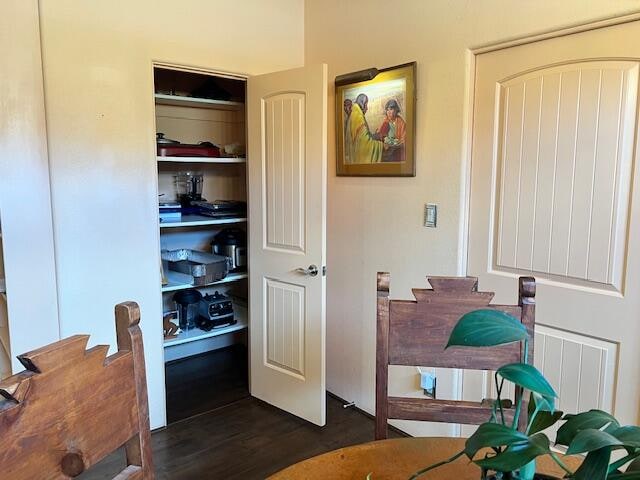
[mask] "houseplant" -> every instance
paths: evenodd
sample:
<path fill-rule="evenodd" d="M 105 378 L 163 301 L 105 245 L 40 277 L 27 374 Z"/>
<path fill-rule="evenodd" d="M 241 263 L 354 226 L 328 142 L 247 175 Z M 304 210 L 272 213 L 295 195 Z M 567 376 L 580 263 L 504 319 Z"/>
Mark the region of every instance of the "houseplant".
<path fill-rule="evenodd" d="M 416 472 L 410 480 L 417 479 L 429 471 L 464 456 L 482 468 L 482 480 L 529 480 L 551 478 L 535 474 L 535 458 L 548 454 L 566 473 L 565 477 L 580 480 L 640 480 L 640 426 L 622 426 L 612 415 L 600 410 L 596 410 L 566 415 L 555 409 L 556 393 L 544 376 L 533 366 L 526 363 L 530 340 L 527 330 L 517 318 L 500 311 L 489 309 L 471 311 L 460 319 L 452 331 L 446 348 L 459 346 L 470 347 L 489 347 L 522 341 L 522 357 L 519 363 L 503 365 L 496 372 L 497 397 L 493 404 L 492 415 L 466 442 L 464 450 L 450 458 Z M 505 381 L 510 381 L 531 393 L 528 408 L 529 417 L 525 431 L 517 431 L 518 419 L 522 412 L 522 396 L 515 406 L 513 422 L 505 420 L 501 395 Z M 575 472 L 566 466 L 558 455 L 551 450 L 549 438 L 542 431 L 559 421 L 565 421 L 558 431 L 555 444 L 567 447 L 566 454 L 586 454 L 584 461 Z M 627 464 L 626 470 L 620 470 Z"/>

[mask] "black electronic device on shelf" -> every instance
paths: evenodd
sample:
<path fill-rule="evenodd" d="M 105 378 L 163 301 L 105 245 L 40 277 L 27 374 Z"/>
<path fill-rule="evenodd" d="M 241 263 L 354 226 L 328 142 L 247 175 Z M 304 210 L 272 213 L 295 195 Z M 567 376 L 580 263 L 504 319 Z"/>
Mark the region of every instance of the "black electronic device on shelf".
<path fill-rule="evenodd" d="M 216 200 L 212 202 L 200 201 L 191 201 L 191 206 L 197 207 L 199 210 L 199 214 L 216 218 L 241 217 L 246 215 L 246 203 L 241 201 L 229 200 Z"/>
<path fill-rule="evenodd" d="M 215 328 L 219 328 L 235 324 L 237 321 L 234 316 L 232 300 L 227 296 L 216 291 L 214 293 L 203 296 L 199 303 L 199 317 L 197 321 L 197 327 L 203 330 L 209 331 Z"/>

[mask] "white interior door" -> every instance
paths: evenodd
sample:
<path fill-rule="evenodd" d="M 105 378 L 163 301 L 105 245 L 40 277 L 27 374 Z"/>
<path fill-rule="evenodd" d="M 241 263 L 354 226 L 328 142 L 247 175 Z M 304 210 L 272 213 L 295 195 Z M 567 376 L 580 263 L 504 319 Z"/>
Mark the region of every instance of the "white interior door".
<path fill-rule="evenodd" d="M 325 267 L 327 70 L 325 64 L 248 78 L 248 135 L 250 295 L 250 388 L 252 395 L 318 425 L 325 425 Z"/>
<path fill-rule="evenodd" d="M 568 413 L 596 407 L 612 412 L 626 423 L 637 423 L 640 402 L 640 203 L 635 155 L 637 150 L 638 85 L 640 22 L 634 22 L 578 33 L 478 55 L 476 69 L 468 265 L 469 274 L 479 276 L 481 289 L 497 291 L 496 302 L 513 302 L 516 297 L 518 275 L 533 275 L 538 280 L 535 346 L 535 362 L 559 392 L 561 409 Z"/>

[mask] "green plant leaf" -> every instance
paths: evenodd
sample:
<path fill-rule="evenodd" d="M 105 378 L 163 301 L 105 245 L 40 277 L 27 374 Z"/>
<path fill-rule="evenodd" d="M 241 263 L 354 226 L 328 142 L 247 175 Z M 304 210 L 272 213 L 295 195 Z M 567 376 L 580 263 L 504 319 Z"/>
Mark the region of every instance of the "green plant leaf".
<path fill-rule="evenodd" d="M 524 363 L 513 363 L 504 365 L 497 370 L 497 373 L 506 380 L 510 381 L 522 387 L 531 391 L 536 392 L 546 398 L 547 402 L 552 402 L 557 395 L 553 388 L 540 372 L 534 366 Z"/>
<path fill-rule="evenodd" d="M 445 349 L 451 346 L 465 346 L 480 347 L 500 345 L 524 340 L 528 338 L 528 334 L 523 324 L 513 316 L 501 311 L 490 309 L 483 309 L 470 312 L 462 316 L 453 329 L 450 335 L 449 340 Z"/>
<path fill-rule="evenodd" d="M 638 458 L 633 461 L 630 464 L 626 470 L 626 472 L 640 472 L 640 458 Z"/>
<path fill-rule="evenodd" d="M 608 480 L 640 480 L 640 471 L 636 471 L 632 472 L 626 471 L 628 472 L 620 473 L 616 473 L 610 474 L 606 477 L 607 479 Z"/>
<path fill-rule="evenodd" d="M 488 447 L 508 446 L 520 442 L 527 441 L 528 437 L 524 434 L 504 425 L 496 423 L 485 423 L 480 425 L 474 434 L 468 438 L 465 444 L 465 453 L 471 460 L 481 448 Z"/>
<path fill-rule="evenodd" d="M 548 399 L 535 392 L 531 392 L 528 404 L 528 416 L 530 423 L 528 427 L 527 434 L 530 435 L 537 433 L 553 425 L 561 418 L 563 414 L 561 411 L 555 410 L 555 400 L 551 399 L 551 404 Z"/>
<path fill-rule="evenodd" d="M 553 425 L 562 417 L 563 411 L 556 411 L 552 413 L 545 411 L 539 411 L 536 415 L 527 434 L 531 435 L 540 432 Z"/>
<path fill-rule="evenodd" d="M 613 436 L 619 440 L 627 447 L 640 448 L 640 427 L 636 426 L 622 426 L 610 432 Z"/>
<path fill-rule="evenodd" d="M 606 447 L 612 447 L 623 446 L 623 443 L 615 437 L 607 432 L 596 429 L 585 429 L 578 432 L 570 444 L 566 452 L 568 455 L 594 451 Z"/>
<path fill-rule="evenodd" d="M 504 451 L 486 459 L 478 460 L 474 462 L 481 467 L 497 471 L 508 472 L 521 468 L 539 456 L 549 453 L 549 439 L 543 433 L 539 433 L 530 437 L 525 441 L 511 445 Z"/>
<path fill-rule="evenodd" d="M 575 480 L 606 480 L 611 451 L 611 447 L 604 447 L 590 452 L 589 452 L 581 465 L 575 473 Z"/>
<path fill-rule="evenodd" d="M 557 435 L 556 444 L 568 446 L 579 431 L 587 429 L 600 429 L 608 425 L 606 429 L 609 433 L 620 427 L 619 423 L 612 415 L 600 410 L 589 410 L 589 411 L 574 415 L 565 415 L 563 419 L 567 420 L 559 429 Z"/>
<path fill-rule="evenodd" d="M 536 464 L 535 460 L 533 460 L 520 468 L 519 472 L 519 476 L 520 480 L 534 480 L 536 468 Z"/>
<path fill-rule="evenodd" d="M 555 399 L 551 398 L 544 397 L 536 392 L 532 391 L 530 394 L 530 398 L 528 404 L 528 412 L 530 416 L 534 412 L 536 408 L 540 411 L 545 411 L 553 413 L 555 410 Z"/>

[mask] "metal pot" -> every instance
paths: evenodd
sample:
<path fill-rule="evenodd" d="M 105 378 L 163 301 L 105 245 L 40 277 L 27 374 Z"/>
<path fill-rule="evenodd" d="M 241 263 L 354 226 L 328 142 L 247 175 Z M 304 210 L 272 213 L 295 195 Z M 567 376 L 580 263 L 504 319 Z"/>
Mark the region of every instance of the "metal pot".
<path fill-rule="evenodd" d="M 226 228 L 216 235 L 211 244 L 213 253 L 226 256 L 230 261 L 230 271 L 238 271 L 246 269 L 247 261 L 246 232 L 238 228 Z"/>
<path fill-rule="evenodd" d="M 164 137 L 164 133 L 162 133 L 158 132 L 157 134 L 156 132 L 156 143 L 159 144 L 180 144 L 180 142 L 179 141 L 167 138 Z"/>

